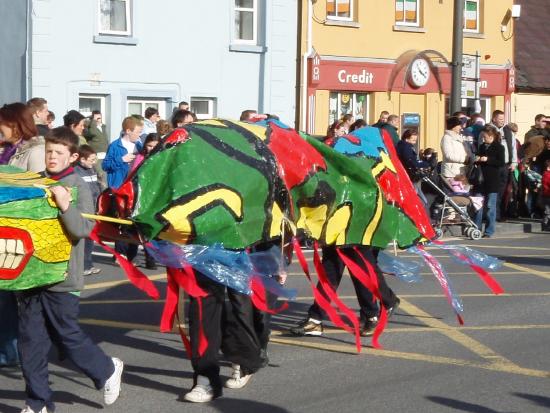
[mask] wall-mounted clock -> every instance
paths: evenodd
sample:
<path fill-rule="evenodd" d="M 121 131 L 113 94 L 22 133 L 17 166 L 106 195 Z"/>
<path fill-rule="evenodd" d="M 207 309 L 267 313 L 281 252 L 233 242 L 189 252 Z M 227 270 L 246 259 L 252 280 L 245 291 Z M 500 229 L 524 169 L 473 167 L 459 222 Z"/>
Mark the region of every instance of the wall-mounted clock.
<path fill-rule="evenodd" d="M 409 79 L 408 79 L 412 86 L 416 87 L 420 87 L 425 86 L 428 82 L 430 78 L 431 73 L 429 64 L 426 60 L 421 58 L 417 58 L 411 63 Z"/>

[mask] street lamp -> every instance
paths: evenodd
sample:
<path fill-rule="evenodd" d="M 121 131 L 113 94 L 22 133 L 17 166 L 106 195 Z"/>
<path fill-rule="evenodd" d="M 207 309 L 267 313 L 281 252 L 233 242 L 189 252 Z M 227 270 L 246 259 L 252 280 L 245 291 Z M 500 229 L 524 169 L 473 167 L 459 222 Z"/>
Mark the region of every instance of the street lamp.
<path fill-rule="evenodd" d="M 464 0 L 454 0 L 453 33 L 452 56 L 452 85 L 450 103 L 450 114 L 460 111 L 462 107 L 461 100 L 462 68 L 463 40 L 464 8 Z"/>

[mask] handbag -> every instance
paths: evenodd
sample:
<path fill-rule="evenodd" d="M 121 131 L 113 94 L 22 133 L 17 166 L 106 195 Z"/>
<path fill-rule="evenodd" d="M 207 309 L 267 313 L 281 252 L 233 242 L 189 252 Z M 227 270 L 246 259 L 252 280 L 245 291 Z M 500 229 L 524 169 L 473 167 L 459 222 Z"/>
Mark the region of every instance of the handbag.
<path fill-rule="evenodd" d="M 479 186 L 483 185 L 484 180 L 483 171 L 481 165 L 480 165 L 476 163 L 470 169 L 467 176 L 468 180 L 470 184 L 475 186 Z"/>

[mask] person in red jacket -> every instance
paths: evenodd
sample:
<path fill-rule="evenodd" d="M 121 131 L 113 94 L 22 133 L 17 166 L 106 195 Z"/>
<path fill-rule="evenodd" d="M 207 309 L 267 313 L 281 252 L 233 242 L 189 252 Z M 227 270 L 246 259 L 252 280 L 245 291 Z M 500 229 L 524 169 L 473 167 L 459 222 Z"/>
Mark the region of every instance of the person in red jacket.
<path fill-rule="evenodd" d="M 550 231 L 550 159 L 545 162 L 546 168 L 542 176 L 541 195 L 542 203 L 544 210 L 544 214 L 542 224 L 542 231 Z"/>

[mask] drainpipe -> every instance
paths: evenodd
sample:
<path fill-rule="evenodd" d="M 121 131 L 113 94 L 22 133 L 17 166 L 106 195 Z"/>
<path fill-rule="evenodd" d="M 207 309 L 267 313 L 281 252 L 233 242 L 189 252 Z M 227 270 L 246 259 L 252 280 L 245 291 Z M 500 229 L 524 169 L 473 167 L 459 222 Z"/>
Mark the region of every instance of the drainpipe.
<path fill-rule="evenodd" d="M 313 0 L 308 0 L 307 3 L 308 10 L 307 11 L 307 29 L 306 50 L 303 56 L 302 67 L 302 109 L 300 130 L 306 131 L 306 128 L 308 115 L 307 111 L 308 107 L 308 92 L 307 88 L 308 84 L 307 80 L 308 76 L 308 58 L 312 52 L 312 30 L 313 8 Z"/>
<path fill-rule="evenodd" d="M 26 42 L 24 55 L 25 75 L 25 81 L 24 90 L 25 96 L 23 100 L 26 101 L 31 98 L 32 78 L 31 52 L 32 32 L 31 22 L 32 6 L 32 0 L 27 0 L 26 11 Z"/>

